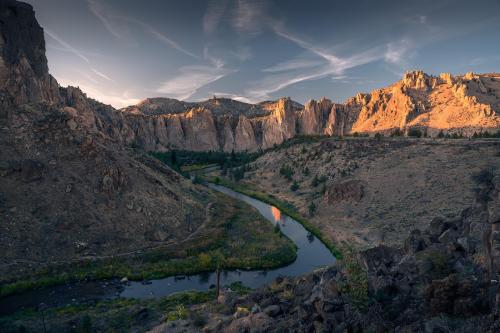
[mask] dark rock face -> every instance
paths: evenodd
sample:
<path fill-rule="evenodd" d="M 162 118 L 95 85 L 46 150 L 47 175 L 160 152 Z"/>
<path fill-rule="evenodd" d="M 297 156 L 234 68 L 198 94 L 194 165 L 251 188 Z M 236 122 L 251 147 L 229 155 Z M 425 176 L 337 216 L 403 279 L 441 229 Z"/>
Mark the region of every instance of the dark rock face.
<path fill-rule="evenodd" d="M 0 277 L 1 283 L 18 279 L 32 270 L 57 261 L 68 261 L 95 256 L 107 256 L 154 246 L 159 242 L 183 240 L 206 219 L 205 200 L 211 200 L 213 194 L 204 188 L 195 189 L 193 184 L 155 159 L 127 147 L 133 138 L 123 113 L 89 98 L 76 87 L 60 88 L 48 72 L 43 31 L 36 20 L 31 6 L 17 1 L 0 0 L 0 218 L 1 258 Z M 189 227 L 186 221 L 189 213 Z"/>
<path fill-rule="evenodd" d="M 332 204 L 342 201 L 346 201 L 359 202 L 363 198 L 364 194 L 364 187 L 360 181 L 354 180 L 350 180 L 342 182 L 333 184 L 327 188 L 324 197 L 325 201 Z"/>
<path fill-rule="evenodd" d="M 35 18 L 33 9 L 30 5 L 12 0 L 5 0 L 0 2 L 0 90 L 7 90 L 15 104 L 20 104 L 34 102 L 59 102 L 58 84 L 53 77 L 48 74 L 47 60 L 45 56 L 45 46 L 43 30 L 38 24 Z"/>
<path fill-rule="evenodd" d="M 3 43 L 2 52 L 2 56 L 5 62 L 10 65 L 18 64 L 21 58 L 24 56 L 32 68 L 36 76 L 41 77 L 48 73 L 47 60 L 45 54 L 45 47 L 43 30 L 38 24 L 34 18 L 34 12 L 31 5 L 11 0 L 3 0 L 0 6 L 0 13 L 2 29 L 2 37 Z"/>

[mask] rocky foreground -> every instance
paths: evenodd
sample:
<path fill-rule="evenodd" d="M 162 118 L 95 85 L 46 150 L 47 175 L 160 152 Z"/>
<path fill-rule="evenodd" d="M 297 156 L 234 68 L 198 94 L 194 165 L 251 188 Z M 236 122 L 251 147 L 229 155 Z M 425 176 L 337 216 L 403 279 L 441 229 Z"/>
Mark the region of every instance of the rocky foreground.
<path fill-rule="evenodd" d="M 499 195 L 489 176 L 483 175 L 482 187 L 477 197 L 476 206 L 457 220 L 433 219 L 425 231 L 413 230 L 406 239 L 403 247 L 397 248 L 380 245 L 355 255 L 347 251 L 338 266 L 321 269 L 300 278 L 279 278 L 271 285 L 242 297 L 227 289 L 217 302 L 191 307 L 191 319 L 168 322 L 155 328 L 151 332 L 386 332 L 498 332 L 500 328 L 500 295 L 498 276 L 500 269 L 500 238 L 497 230 L 498 216 L 491 213 L 496 210 L 496 204 L 491 201 Z"/>

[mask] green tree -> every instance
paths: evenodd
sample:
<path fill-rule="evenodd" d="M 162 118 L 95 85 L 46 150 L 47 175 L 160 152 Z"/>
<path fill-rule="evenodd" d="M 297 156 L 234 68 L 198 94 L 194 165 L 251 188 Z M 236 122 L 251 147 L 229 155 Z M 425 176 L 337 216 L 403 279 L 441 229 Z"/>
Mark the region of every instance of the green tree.
<path fill-rule="evenodd" d="M 314 216 L 316 210 L 316 206 L 314 202 L 312 201 L 311 201 L 308 207 L 309 216 L 312 217 Z"/>

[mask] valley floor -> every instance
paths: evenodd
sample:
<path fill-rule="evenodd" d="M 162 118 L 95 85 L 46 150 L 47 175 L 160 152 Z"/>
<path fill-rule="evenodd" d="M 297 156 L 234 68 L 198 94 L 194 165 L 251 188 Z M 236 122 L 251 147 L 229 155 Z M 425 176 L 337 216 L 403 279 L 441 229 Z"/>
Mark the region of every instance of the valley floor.
<path fill-rule="evenodd" d="M 265 154 L 249 165 L 243 179 L 238 182 L 233 181 L 230 176 L 222 176 L 218 170 L 209 174 L 212 180 L 218 179 L 250 195 L 265 196 L 296 212 L 321 232 L 328 243 L 340 248 L 345 244 L 359 248 L 367 248 L 378 244 L 401 245 L 409 230 L 425 228 L 434 217 L 442 217 L 451 219 L 460 217 L 463 211 L 473 204 L 478 185 L 475 176 L 482 172 L 498 173 L 500 169 L 500 139 L 441 139 L 383 138 L 379 140 L 372 138 L 329 138 L 296 140 L 294 144 L 284 144 Z"/>

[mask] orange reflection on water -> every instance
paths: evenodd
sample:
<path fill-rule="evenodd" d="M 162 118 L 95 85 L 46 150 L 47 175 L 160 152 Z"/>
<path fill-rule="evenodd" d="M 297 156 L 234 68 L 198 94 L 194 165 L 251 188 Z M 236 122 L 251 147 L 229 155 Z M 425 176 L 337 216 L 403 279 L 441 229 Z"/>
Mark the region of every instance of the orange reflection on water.
<path fill-rule="evenodd" d="M 277 208 L 273 206 L 271 206 L 271 211 L 275 221 L 280 221 L 281 219 L 281 211 Z"/>

